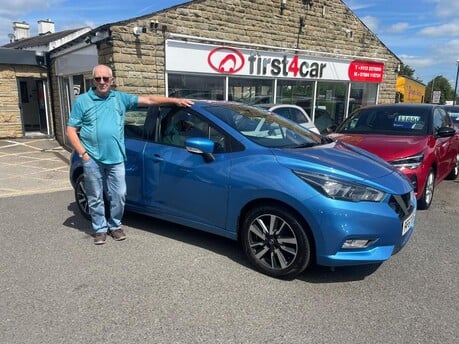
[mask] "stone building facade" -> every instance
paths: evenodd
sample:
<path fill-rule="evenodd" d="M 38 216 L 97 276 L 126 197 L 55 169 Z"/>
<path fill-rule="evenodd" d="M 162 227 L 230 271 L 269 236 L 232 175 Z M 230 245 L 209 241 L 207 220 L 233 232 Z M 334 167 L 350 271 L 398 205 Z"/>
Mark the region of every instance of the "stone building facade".
<path fill-rule="evenodd" d="M 53 109 L 56 125 L 56 136 L 60 142 L 65 144 L 64 128 L 72 102 L 78 91 L 67 99 L 63 96 L 72 86 L 81 92 L 91 86 L 91 67 L 96 63 L 106 64 L 113 68 L 117 90 L 136 94 L 160 94 L 171 95 L 172 83 L 185 75 L 193 76 L 191 72 L 182 70 L 168 70 L 168 41 L 181 42 L 189 45 L 196 44 L 197 50 L 208 47 L 227 47 L 279 54 L 297 55 L 318 60 L 328 59 L 329 66 L 335 61 L 368 61 L 383 65 L 383 76 L 375 85 L 376 94 L 372 102 L 383 103 L 394 102 L 397 71 L 401 62 L 341 0 L 290 0 L 283 2 L 276 0 L 195 0 L 148 15 L 102 26 L 91 31 L 89 35 L 79 38 L 51 53 L 51 81 L 54 86 Z M 78 47 L 82 50 L 91 46 L 92 50 L 87 56 L 83 54 L 75 58 L 86 61 L 79 70 L 67 71 L 63 66 L 73 65 L 71 55 L 78 54 Z M 352 82 L 348 81 L 342 86 L 348 100 Z M 346 117 L 351 110 L 347 101 L 343 112 Z M 193 60 L 190 55 L 189 65 L 192 72 Z M 179 58 L 186 61 L 189 57 L 185 54 Z M 290 78 L 292 82 L 299 82 L 298 78 Z M 334 92 L 325 90 L 327 97 Z M 307 79 L 314 86 L 314 78 Z M 270 101 L 276 102 L 276 98 L 271 96 Z M 262 77 L 262 83 L 270 78 Z M 314 113 L 313 106 L 309 108 Z"/>
<path fill-rule="evenodd" d="M 43 105 L 44 99 L 38 100 L 37 97 L 46 95 L 39 89 L 47 79 L 48 75 L 47 70 L 38 66 L 26 65 L 0 64 L 0 138 L 16 138 L 25 136 L 24 130 L 25 126 L 30 126 L 30 133 L 40 131 L 39 103 Z M 36 104 L 38 114 L 30 119 L 27 118 L 27 112 L 21 112 L 21 108 L 27 107 L 29 103 Z M 21 88 L 21 86 L 31 84 L 30 92 L 26 92 L 27 88 Z M 49 125 L 53 126 L 51 117 L 49 121 L 46 122 L 45 127 Z M 44 127 L 44 132 L 48 129 Z"/>
<path fill-rule="evenodd" d="M 47 21 L 39 21 L 39 36 L 30 37 L 28 24 L 24 22 L 15 22 L 13 27 L 15 39 L 0 48 L 0 138 L 38 137 L 54 137 L 54 122 L 51 107 L 51 85 L 48 81 L 49 71 L 47 61 L 47 52 L 89 31 L 91 28 L 72 29 L 54 33 L 54 23 Z"/>

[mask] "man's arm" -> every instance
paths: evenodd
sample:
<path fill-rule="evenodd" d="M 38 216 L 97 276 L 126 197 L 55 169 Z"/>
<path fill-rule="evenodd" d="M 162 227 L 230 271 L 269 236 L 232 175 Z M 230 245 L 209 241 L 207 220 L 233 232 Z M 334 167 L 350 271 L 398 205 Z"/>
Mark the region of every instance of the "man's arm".
<path fill-rule="evenodd" d="M 164 105 L 168 104 L 172 104 L 183 107 L 188 107 L 192 105 L 193 103 L 194 102 L 188 99 L 168 97 L 157 95 L 150 95 L 148 96 L 139 96 L 138 99 L 138 105 L 141 106 Z"/>
<path fill-rule="evenodd" d="M 81 142 L 78 135 L 77 128 L 69 126 L 67 126 L 66 131 L 67 138 L 68 138 L 71 145 L 79 155 L 81 155 L 86 152 L 86 151 Z M 85 153 L 82 157 L 83 160 L 89 159 L 89 155 Z"/>

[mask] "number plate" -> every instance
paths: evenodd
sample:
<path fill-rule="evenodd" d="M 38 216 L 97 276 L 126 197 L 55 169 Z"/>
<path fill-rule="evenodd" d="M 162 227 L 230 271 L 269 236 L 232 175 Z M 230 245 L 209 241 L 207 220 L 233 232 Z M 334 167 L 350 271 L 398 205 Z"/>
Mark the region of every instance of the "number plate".
<path fill-rule="evenodd" d="M 415 215 L 416 211 L 412 211 L 414 212 L 403 222 L 402 235 L 402 236 L 406 234 L 413 225 L 415 221 Z"/>

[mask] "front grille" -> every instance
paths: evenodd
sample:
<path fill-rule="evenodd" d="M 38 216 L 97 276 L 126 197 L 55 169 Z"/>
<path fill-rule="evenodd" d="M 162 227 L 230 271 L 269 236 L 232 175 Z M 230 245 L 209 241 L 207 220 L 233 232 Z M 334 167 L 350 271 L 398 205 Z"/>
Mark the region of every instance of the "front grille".
<path fill-rule="evenodd" d="M 399 195 L 392 195 L 389 201 L 389 205 L 397 214 L 400 219 L 403 220 L 411 214 L 413 210 L 414 206 L 414 205 L 411 200 L 411 193 L 405 193 L 407 194 Z"/>

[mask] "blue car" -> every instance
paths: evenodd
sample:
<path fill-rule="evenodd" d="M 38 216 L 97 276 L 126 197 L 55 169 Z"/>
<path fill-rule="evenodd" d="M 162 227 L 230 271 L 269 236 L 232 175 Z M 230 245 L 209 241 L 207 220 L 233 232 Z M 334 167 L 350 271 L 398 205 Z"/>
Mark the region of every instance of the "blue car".
<path fill-rule="evenodd" d="M 248 259 L 256 269 L 265 274 L 278 278 L 293 278 L 313 263 L 332 267 L 384 262 L 405 245 L 413 232 L 416 212 L 416 201 L 411 184 L 402 174 L 378 157 L 358 148 L 314 133 L 280 116 L 259 108 L 232 102 L 210 101 L 196 101 L 192 107 L 186 108 L 164 106 L 140 109 L 126 113 L 125 127 L 127 199 L 126 209 L 240 241 Z M 74 152 L 71 159 L 70 178 L 75 191 L 76 202 L 84 216 L 89 217 L 81 161 Z"/>

